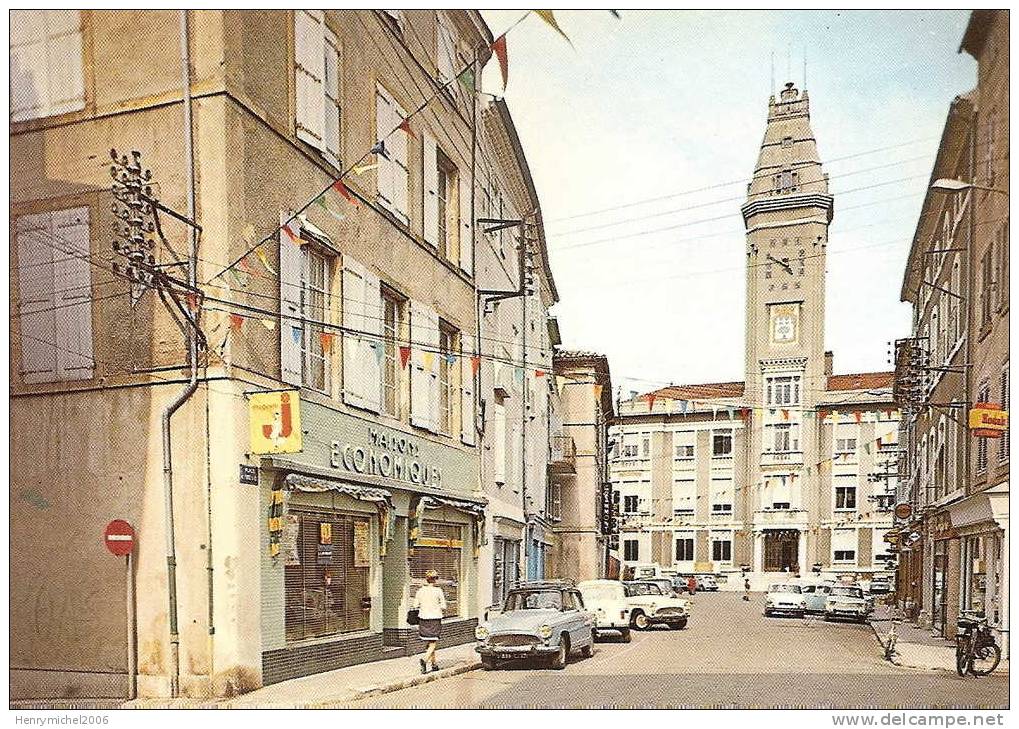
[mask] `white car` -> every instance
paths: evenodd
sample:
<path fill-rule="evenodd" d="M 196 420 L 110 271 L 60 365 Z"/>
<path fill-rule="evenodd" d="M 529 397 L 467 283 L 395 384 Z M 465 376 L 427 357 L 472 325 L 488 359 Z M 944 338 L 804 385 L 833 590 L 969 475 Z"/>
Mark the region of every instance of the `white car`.
<path fill-rule="evenodd" d="M 691 611 L 691 604 L 689 600 L 665 594 L 659 584 L 654 581 L 635 581 L 624 583 L 630 612 L 630 627 L 640 630 L 646 630 L 657 624 L 664 624 L 672 629 L 679 630 L 686 627 Z"/>
<path fill-rule="evenodd" d="M 769 616 L 780 614 L 785 614 L 802 617 L 806 610 L 806 599 L 802 593 L 800 585 L 789 583 L 777 583 L 770 586 L 765 596 L 764 616 Z"/>
<path fill-rule="evenodd" d="M 713 575 L 698 575 L 697 580 L 698 584 L 697 589 L 701 591 L 719 591 L 719 586 L 716 577 Z"/>
<path fill-rule="evenodd" d="M 617 631 L 624 642 L 631 642 L 631 632 L 630 619 L 631 609 L 624 584 L 616 580 L 592 580 L 579 583 L 576 587 L 580 590 L 586 609 L 594 615 L 596 634 L 596 639 L 606 631 Z"/>

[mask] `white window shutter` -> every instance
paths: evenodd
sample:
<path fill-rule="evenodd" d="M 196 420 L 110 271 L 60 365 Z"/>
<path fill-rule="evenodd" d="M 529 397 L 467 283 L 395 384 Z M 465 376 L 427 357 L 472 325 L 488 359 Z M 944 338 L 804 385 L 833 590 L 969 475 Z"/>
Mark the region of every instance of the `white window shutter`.
<path fill-rule="evenodd" d="M 18 251 L 19 307 L 21 334 L 21 369 L 25 384 L 55 380 L 57 371 L 54 296 L 54 256 L 49 213 L 19 217 L 16 224 Z"/>
<path fill-rule="evenodd" d="M 465 171 L 460 175 L 459 190 L 459 259 L 459 264 L 461 269 L 470 276 L 473 276 L 474 264 L 474 256 L 472 231 L 473 227 L 472 212 L 473 185 L 470 175 Z"/>
<path fill-rule="evenodd" d="M 448 26 L 448 22 L 444 19 L 440 13 L 438 18 L 437 29 L 437 68 L 439 81 L 444 84 L 452 80 L 455 75 L 456 43 L 454 34 Z M 456 93 L 456 88 L 448 88 L 452 93 Z"/>
<path fill-rule="evenodd" d="M 383 359 L 381 298 L 379 277 L 365 270 L 364 276 L 362 309 L 363 313 L 361 329 L 372 336 L 364 336 L 360 349 L 359 389 L 362 394 L 362 407 L 377 413 L 381 411 L 381 376 Z"/>
<path fill-rule="evenodd" d="M 429 338 L 428 350 L 433 353 L 431 360 L 431 366 L 428 372 L 429 384 L 429 417 L 431 424 L 431 430 L 438 432 L 441 420 L 440 413 L 441 402 L 440 395 L 439 361 L 440 337 L 438 315 L 435 311 L 429 308 L 427 312 L 428 318 L 428 325 L 427 334 Z"/>
<path fill-rule="evenodd" d="M 348 256 L 344 256 L 343 263 L 342 290 L 343 332 L 343 399 L 347 404 L 362 408 L 367 406 L 367 394 L 364 390 L 365 378 L 361 373 L 365 356 L 361 353 L 368 347 L 358 332 L 365 330 L 364 307 L 367 271 L 363 266 Z"/>
<path fill-rule="evenodd" d="M 476 413 L 474 393 L 475 388 L 472 359 L 475 353 L 474 338 L 471 334 L 461 333 L 461 439 L 464 444 L 475 446 L 476 438 Z"/>
<path fill-rule="evenodd" d="M 86 206 L 52 213 L 52 224 L 57 248 L 65 249 L 66 253 L 56 253 L 54 260 L 54 291 L 55 321 L 57 372 L 61 379 L 91 379 L 94 373 L 90 244 L 89 211 Z"/>
<path fill-rule="evenodd" d="M 303 282 L 302 275 L 304 260 L 303 248 L 293 242 L 287 234 L 281 230 L 279 237 L 280 324 L 279 328 L 280 342 L 280 364 L 281 378 L 284 382 L 298 386 L 302 385 L 303 360 L 302 343 L 304 339 L 303 332 L 307 328 L 301 319 L 304 313 L 301 306 Z M 290 228 L 297 236 L 300 222 L 296 219 L 290 223 Z M 293 331 L 295 327 L 301 330 L 303 336 L 295 338 Z M 285 222 L 287 215 L 281 212 L 281 223 Z"/>
<path fill-rule="evenodd" d="M 427 341 L 428 315 L 426 306 L 412 299 L 410 305 L 410 325 L 412 354 L 409 365 L 411 370 L 411 424 L 417 427 L 429 429 L 433 427 L 430 421 L 429 386 L 429 379 L 424 367 L 421 348 Z"/>
<path fill-rule="evenodd" d="M 320 149 L 324 149 L 324 91 L 325 57 L 324 53 L 325 35 L 324 13 L 320 10 L 294 10 L 296 110 L 297 137 Z"/>
<path fill-rule="evenodd" d="M 387 207 L 392 208 L 393 204 L 393 182 L 394 178 L 393 169 L 395 162 L 391 159 L 381 155 L 377 155 L 377 165 L 376 171 L 377 183 L 377 191 L 381 202 Z M 378 87 L 376 95 L 376 140 L 380 139 L 391 130 L 390 122 L 392 105 L 387 94 L 382 87 Z"/>
<path fill-rule="evenodd" d="M 47 54 L 46 65 L 49 90 L 49 115 L 84 109 L 83 67 L 80 10 L 46 10 L 47 38 Z"/>
<path fill-rule="evenodd" d="M 323 129 L 324 135 L 324 150 L 334 164 L 338 166 L 341 158 L 340 121 L 340 110 L 337 104 L 340 98 L 340 67 L 339 42 L 334 34 L 326 28 L 326 37 L 324 45 L 324 97 L 323 101 L 324 113 Z"/>
<path fill-rule="evenodd" d="M 408 171 L 408 135 L 401 130 L 387 138 L 386 147 L 394 161 L 392 168 L 394 177 L 393 184 L 393 204 L 395 211 L 405 223 L 409 222 L 408 185 L 409 180 Z M 394 101 L 390 108 L 390 123 L 383 133 L 389 132 L 398 127 L 406 116 L 406 112 Z"/>
<path fill-rule="evenodd" d="M 423 233 L 425 241 L 433 247 L 437 247 L 439 225 L 437 147 L 435 139 L 425 131 L 422 136 L 423 140 L 423 176 L 424 186 L 423 209 Z"/>

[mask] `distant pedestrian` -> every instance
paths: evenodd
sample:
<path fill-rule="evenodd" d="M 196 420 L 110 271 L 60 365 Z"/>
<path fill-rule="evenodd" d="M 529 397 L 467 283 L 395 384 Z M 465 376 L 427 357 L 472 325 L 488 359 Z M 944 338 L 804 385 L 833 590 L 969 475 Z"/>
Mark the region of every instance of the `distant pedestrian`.
<path fill-rule="evenodd" d="M 687 587 L 689 594 L 693 595 L 696 591 L 697 585 L 697 580 L 695 576 L 691 575 L 687 581 Z"/>
<path fill-rule="evenodd" d="M 426 584 L 419 588 L 413 600 L 413 606 L 419 610 L 418 628 L 421 639 L 426 642 L 427 646 L 424 656 L 419 661 L 421 673 L 428 673 L 430 663 L 432 672 L 438 670 L 436 650 L 441 633 L 442 617 L 447 606 L 443 590 L 436 584 L 439 576 L 435 570 L 429 570 L 426 574 Z"/>
<path fill-rule="evenodd" d="M 750 589 L 751 587 L 749 578 L 745 576 L 744 583 L 744 590 L 743 601 L 750 601 Z"/>

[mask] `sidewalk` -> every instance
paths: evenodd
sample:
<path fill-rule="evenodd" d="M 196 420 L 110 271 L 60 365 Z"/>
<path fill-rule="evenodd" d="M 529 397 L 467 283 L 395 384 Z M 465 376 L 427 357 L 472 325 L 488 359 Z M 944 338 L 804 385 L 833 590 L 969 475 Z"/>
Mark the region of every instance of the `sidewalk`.
<path fill-rule="evenodd" d="M 955 642 L 935 635 L 929 630 L 917 627 L 904 618 L 901 610 L 890 605 L 877 605 L 870 622 L 883 654 L 892 619 L 902 621 L 896 628 L 897 638 L 895 648 L 896 654 L 891 660 L 895 665 L 926 670 L 942 670 L 955 673 Z M 1009 675 L 1009 659 L 1002 659 L 994 674 Z"/>

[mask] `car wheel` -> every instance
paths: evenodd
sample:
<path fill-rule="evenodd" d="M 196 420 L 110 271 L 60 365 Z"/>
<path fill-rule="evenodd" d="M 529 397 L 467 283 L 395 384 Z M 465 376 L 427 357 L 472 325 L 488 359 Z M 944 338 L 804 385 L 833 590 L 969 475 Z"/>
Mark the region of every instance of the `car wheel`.
<path fill-rule="evenodd" d="M 765 609 L 763 614 L 764 614 L 765 617 L 771 617 L 772 613 L 770 610 L 766 609 Z"/>
<path fill-rule="evenodd" d="M 494 656 L 482 656 L 481 661 L 483 669 L 487 671 L 495 670 L 497 666 L 496 660 Z"/>
<path fill-rule="evenodd" d="M 584 646 L 581 650 L 581 655 L 585 658 L 589 658 L 593 656 L 593 641 L 589 644 Z"/>
<path fill-rule="evenodd" d="M 569 639 L 565 634 L 560 638 L 559 649 L 556 655 L 552 657 L 551 665 L 552 669 L 561 670 L 565 668 L 567 664 L 570 650 Z"/>
<path fill-rule="evenodd" d="M 631 629 L 622 629 L 620 632 L 621 639 L 623 643 L 631 643 L 632 639 Z"/>
<path fill-rule="evenodd" d="M 631 623 L 633 627 L 639 630 L 648 630 L 651 626 L 651 620 L 642 612 L 638 612 L 633 615 Z"/>
<path fill-rule="evenodd" d="M 669 627 L 674 630 L 680 630 L 684 629 L 687 625 L 687 620 L 685 619 L 680 621 L 674 622 L 669 624 Z"/>

